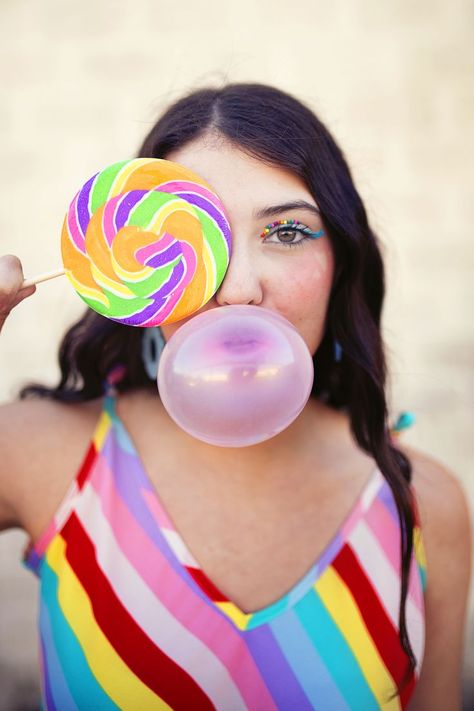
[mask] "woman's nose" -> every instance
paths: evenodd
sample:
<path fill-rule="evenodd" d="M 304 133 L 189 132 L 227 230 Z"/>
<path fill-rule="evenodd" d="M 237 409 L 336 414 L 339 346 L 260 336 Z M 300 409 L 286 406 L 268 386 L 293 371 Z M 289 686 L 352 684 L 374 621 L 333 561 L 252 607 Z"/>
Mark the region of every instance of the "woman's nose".
<path fill-rule="evenodd" d="M 227 270 L 221 285 L 215 295 L 215 299 L 220 306 L 227 305 L 249 304 L 258 305 L 262 300 L 263 296 L 261 280 L 256 259 L 252 259 L 250 254 L 246 251 L 242 249 L 236 249 L 235 246 Z"/>

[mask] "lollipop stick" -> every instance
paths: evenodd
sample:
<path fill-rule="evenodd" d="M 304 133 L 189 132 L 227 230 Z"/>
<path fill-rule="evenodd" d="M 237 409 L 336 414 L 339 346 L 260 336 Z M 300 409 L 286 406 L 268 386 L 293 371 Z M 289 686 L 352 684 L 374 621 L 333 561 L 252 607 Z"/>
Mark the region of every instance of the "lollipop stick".
<path fill-rule="evenodd" d="M 59 269 L 36 276 L 30 279 L 24 281 L 21 288 L 23 288 L 45 281 L 52 279 L 65 274 L 65 269 Z"/>

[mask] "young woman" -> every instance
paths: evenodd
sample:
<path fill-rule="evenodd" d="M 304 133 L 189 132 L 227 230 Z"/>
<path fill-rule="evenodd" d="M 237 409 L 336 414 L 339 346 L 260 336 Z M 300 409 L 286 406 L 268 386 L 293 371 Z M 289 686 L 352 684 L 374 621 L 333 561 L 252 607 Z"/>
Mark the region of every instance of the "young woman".
<path fill-rule="evenodd" d="M 170 419 L 141 361 L 143 329 L 123 326 L 90 311 L 66 333 L 60 350 L 61 380 L 56 388 L 29 386 L 22 399 L 2 407 L 0 430 L 2 441 L 0 518 L 3 528 L 21 526 L 32 539 L 24 558 L 40 579 L 41 674 L 44 706 L 49 709 L 129 708 L 216 709 L 412 709 L 419 711 L 460 709 L 460 674 L 470 561 L 470 534 L 466 500 L 456 477 L 433 458 L 399 444 L 389 426 L 384 388 L 386 371 L 380 325 L 385 274 L 378 245 L 341 150 L 317 116 L 292 96 L 262 84 L 236 84 L 193 92 L 169 108 L 146 137 L 139 156 L 171 159 L 193 170 L 210 183 L 225 205 L 232 229 L 233 251 L 225 279 L 205 310 L 233 304 L 259 305 L 280 313 L 296 327 L 313 355 L 315 374 L 313 393 L 299 417 L 283 432 L 260 444 L 237 449 L 211 446 L 189 436 Z M 19 260 L 7 255 L 0 260 L 2 318 L 35 289 L 23 287 Z M 182 322 L 160 327 L 166 341 Z M 306 229 L 325 232 L 323 238 L 310 240 Z"/>

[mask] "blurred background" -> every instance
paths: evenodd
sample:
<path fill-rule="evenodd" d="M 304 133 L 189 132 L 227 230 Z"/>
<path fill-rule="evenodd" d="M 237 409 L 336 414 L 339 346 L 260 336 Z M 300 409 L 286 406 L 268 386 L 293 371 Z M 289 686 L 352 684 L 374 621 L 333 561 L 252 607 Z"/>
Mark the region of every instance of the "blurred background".
<path fill-rule="evenodd" d="M 405 443 L 430 453 L 454 471 L 463 484 L 474 511 L 473 373 L 474 333 L 467 303 L 473 303 L 473 244 L 474 204 L 472 167 L 474 163 L 474 3 L 469 0 L 393 0 L 388 4 L 372 0 L 308 0 L 210 1 L 171 3 L 160 0 L 84 0 L 73 3 L 63 0 L 0 0 L 0 168 L 3 196 L 0 206 L 0 252 L 19 255 L 27 277 L 61 267 L 59 236 L 64 213 L 75 192 L 96 171 L 117 160 L 131 158 L 159 113 L 188 89 L 237 81 L 271 83 L 305 101 L 325 122 L 345 152 L 375 230 L 384 245 L 388 284 L 383 326 L 391 370 L 390 401 L 393 417 L 406 408 L 416 414 L 416 425 L 403 435 Z M 15 711 L 38 708 L 36 579 L 20 565 L 26 535 L 14 530 L 0 536 L 0 709 Z M 0 402 L 14 398 L 20 386 L 31 378 L 54 384 L 58 376 L 57 345 L 66 326 L 82 313 L 82 303 L 63 277 L 39 286 L 36 294 L 18 307 L 2 333 L 0 352 Z M 471 595 L 464 670 L 465 708 L 474 709 L 474 603 Z"/>

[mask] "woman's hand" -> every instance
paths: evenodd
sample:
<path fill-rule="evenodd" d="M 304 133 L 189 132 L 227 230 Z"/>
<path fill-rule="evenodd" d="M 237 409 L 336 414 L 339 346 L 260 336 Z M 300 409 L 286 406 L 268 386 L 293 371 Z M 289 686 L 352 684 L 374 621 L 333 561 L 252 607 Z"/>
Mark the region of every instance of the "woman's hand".
<path fill-rule="evenodd" d="M 6 255 L 0 258 L 0 332 L 7 317 L 13 308 L 19 304 L 22 300 L 31 295 L 37 290 L 35 285 L 22 288 L 24 279 L 22 266 L 20 261 L 15 255 Z"/>

